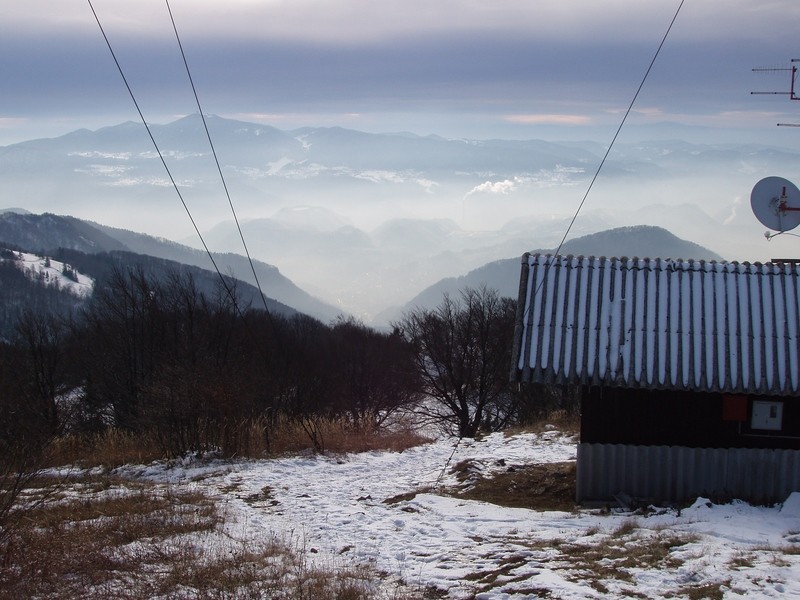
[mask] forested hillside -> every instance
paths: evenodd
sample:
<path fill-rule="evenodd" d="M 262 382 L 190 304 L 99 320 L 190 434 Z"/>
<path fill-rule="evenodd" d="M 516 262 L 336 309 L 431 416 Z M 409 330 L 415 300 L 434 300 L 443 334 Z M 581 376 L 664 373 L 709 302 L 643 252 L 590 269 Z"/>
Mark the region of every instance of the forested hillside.
<path fill-rule="evenodd" d="M 235 293 L 236 303 L 243 309 L 254 306 L 264 309 L 265 303 L 270 312 L 279 315 L 294 315 L 297 311 L 272 299 L 262 299 L 258 289 L 249 284 L 238 281 L 228 276 L 175 262 L 129 252 L 119 251 L 90 254 L 72 249 L 58 248 L 49 256 L 42 253 L 42 262 L 53 260 L 64 264 L 66 273 L 79 273 L 96 280 L 98 288 L 104 288 L 117 271 L 121 272 L 136 270 L 158 281 L 167 281 L 179 274 L 191 277 L 199 293 L 209 297 L 219 294 L 228 294 L 226 288 Z M 10 338 L 20 317 L 29 313 L 38 317 L 82 318 L 82 309 L 88 309 L 88 297 L 78 296 L 57 281 L 46 279 L 47 273 L 24 267 L 20 263 L 18 252 L 30 250 L 0 242 L 0 248 L 4 248 L 0 254 L 0 336 L 6 339 Z M 7 247 L 19 248 L 16 252 Z"/>
<path fill-rule="evenodd" d="M 213 272 L 214 265 L 206 252 L 188 247 L 175 242 L 125 230 L 112 228 L 68 216 L 49 214 L 38 215 L 5 211 L 0 214 L 0 245 L 23 248 L 44 256 L 71 251 L 77 251 L 86 255 L 107 254 L 114 256 L 113 262 L 120 264 L 131 262 L 162 271 L 167 267 L 191 270 L 200 281 L 206 278 L 200 271 Z M 241 291 L 246 301 L 255 298 L 261 304 L 260 292 L 250 287 L 260 284 L 271 310 L 285 313 L 286 307 L 327 321 L 335 318 L 341 311 L 318 300 L 298 287 L 273 266 L 256 260 L 251 263 L 247 257 L 229 253 L 214 253 L 214 261 L 221 274 L 242 281 Z M 103 258 L 98 262 L 87 257 L 74 259 L 83 264 L 94 265 L 102 271 L 107 270 L 108 258 Z"/>
<path fill-rule="evenodd" d="M 77 295 L 62 286 L 56 281 L 51 281 L 47 273 L 34 270 L 27 270 L 21 264 L 19 252 L 3 247 L 0 251 L 0 339 L 11 339 L 17 325 L 21 318 L 28 314 L 41 316 L 50 315 L 65 318 L 83 305 L 85 298 Z M 67 273 L 73 273 L 68 267 Z"/>

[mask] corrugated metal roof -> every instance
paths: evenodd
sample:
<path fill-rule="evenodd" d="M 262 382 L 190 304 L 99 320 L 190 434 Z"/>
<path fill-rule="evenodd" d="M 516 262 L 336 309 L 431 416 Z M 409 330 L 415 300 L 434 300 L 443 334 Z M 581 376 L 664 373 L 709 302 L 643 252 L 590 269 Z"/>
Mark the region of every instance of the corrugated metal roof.
<path fill-rule="evenodd" d="M 800 273 L 796 264 L 775 264 L 561 256 L 527 254 L 523 255 L 512 380 L 523 381 L 596 384 L 651 388 L 712 391 L 774 395 L 798 395 L 800 388 Z"/>

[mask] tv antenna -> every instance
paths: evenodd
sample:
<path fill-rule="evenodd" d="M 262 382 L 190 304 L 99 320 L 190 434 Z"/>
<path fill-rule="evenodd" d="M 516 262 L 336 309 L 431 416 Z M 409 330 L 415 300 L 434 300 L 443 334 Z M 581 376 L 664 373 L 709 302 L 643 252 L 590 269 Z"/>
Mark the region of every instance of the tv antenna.
<path fill-rule="evenodd" d="M 791 59 L 791 67 L 779 68 L 770 67 L 764 68 L 752 68 L 753 72 L 790 72 L 790 82 L 789 91 L 763 91 L 751 92 L 751 95 L 788 95 L 791 100 L 800 100 L 800 96 L 796 95 L 795 88 L 798 68 L 794 64 L 800 61 L 800 59 Z M 800 127 L 800 124 L 786 123 L 778 123 L 777 126 L 792 127 Z"/>
<path fill-rule="evenodd" d="M 779 233 L 764 232 L 767 240 L 784 233 L 800 225 L 800 190 L 791 182 L 783 178 L 775 176 L 769 176 L 756 183 L 751 193 L 751 207 L 755 216 L 762 224 Z"/>

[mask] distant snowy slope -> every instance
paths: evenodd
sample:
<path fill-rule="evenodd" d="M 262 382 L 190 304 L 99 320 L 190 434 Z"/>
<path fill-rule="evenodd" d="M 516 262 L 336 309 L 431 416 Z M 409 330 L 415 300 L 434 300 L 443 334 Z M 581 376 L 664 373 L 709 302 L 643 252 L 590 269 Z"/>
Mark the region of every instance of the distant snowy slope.
<path fill-rule="evenodd" d="M 79 298 L 89 298 L 94 288 L 94 279 L 86 275 L 80 273 L 71 266 L 50 258 L 28 253 L 19 253 L 18 265 L 28 276 L 41 282 L 46 285 L 55 287 L 68 292 Z"/>
<path fill-rule="evenodd" d="M 114 253 L 118 252 L 142 255 L 195 267 L 208 271 L 212 269 L 212 265 L 206 253 L 168 240 L 126 230 L 113 228 L 68 216 L 49 214 L 20 214 L 12 211 L 0 212 L 0 241 L 15 247 L 50 255 L 59 249 L 75 251 L 87 254 Z M 265 296 L 278 304 L 326 321 L 334 319 L 341 311 L 315 298 L 297 286 L 275 267 L 260 261 L 254 261 L 254 266 Z M 215 254 L 215 260 L 221 272 L 241 280 L 245 283 L 255 284 L 251 267 L 246 257 L 231 253 Z M 256 297 L 260 305 L 260 294 L 256 293 Z"/>

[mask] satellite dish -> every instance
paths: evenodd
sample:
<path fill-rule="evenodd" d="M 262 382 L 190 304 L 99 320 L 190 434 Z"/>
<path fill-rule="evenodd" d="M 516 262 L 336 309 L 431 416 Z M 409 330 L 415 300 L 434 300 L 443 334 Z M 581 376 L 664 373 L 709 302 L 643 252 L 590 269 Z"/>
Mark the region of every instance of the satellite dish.
<path fill-rule="evenodd" d="M 782 232 L 788 231 L 800 225 L 800 190 L 791 182 L 781 177 L 771 176 L 763 179 L 756 183 L 751 193 L 751 207 L 755 216 L 762 224 L 770 229 Z"/>

